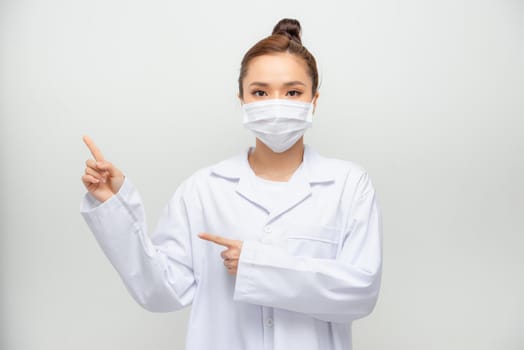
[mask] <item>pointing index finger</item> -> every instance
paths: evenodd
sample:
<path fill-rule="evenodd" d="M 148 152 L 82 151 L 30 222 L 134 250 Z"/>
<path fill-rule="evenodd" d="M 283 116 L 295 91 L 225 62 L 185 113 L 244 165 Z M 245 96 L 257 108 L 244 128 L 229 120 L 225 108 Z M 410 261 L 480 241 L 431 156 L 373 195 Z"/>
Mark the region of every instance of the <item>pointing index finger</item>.
<path fill-rule="evenodd" d="M 85 135 L 83 138 L 84 143 L 86 144 L 96 161 L 102 161 L 105 159 L 104 158 L 101 152 L 91 139 L 89 136 Z"/>
<path fill-rule="evenodd" d="M 214 235 L 206 233 L 200 233 L 198 236 L 202 239 L 207 240 L 226 247 L 230 247 L 234 245 L 232 241 L 226 238 L 216 235 Z"/>

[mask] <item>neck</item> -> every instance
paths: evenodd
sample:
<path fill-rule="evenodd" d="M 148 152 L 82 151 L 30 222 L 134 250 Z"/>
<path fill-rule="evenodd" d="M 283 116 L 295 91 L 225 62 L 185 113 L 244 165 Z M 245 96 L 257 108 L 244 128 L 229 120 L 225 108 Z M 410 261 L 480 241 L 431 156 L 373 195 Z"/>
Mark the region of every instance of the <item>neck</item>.
<path fill-rule="evenodd" d="M 251 167 L 256 175 L 274 181 L 286 181 L 291 177 L 294 172 L 300 165 L 303 160 L 304 146 L 302 136 L 297 142 L 286 151 L 279 153 L 274 152 L 257 138 L 256 141 L 256 147 L 248 156 L 248 160 Z"/>

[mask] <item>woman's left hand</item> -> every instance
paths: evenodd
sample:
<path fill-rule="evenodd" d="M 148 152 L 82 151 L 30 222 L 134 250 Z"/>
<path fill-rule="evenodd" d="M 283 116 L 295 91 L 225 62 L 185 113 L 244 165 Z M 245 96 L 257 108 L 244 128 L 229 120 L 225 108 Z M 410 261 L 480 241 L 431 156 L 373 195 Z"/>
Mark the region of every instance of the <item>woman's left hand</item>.
<path fill-rule="evenodd" d="M 244 241 L 228 239 L 220 236 L 206 233 L 200 233 L 199 236 L 202 239 L 210 241 L 223 246 L 227 247 L 227 249 L 221 252 L 221 256 L 224 260 L 224 264 L 227 268 L 227 272 L 231 275 L 235 275 L 237 273 L 238 265 L 238 260 L 240 256 L 243 242 Z"/>

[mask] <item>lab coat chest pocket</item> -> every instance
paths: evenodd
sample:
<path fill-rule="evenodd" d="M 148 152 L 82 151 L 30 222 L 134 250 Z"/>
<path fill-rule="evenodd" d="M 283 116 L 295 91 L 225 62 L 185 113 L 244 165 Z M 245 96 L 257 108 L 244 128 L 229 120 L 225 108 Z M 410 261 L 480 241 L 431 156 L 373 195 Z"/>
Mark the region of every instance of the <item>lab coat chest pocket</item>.
<path fill-rule="evenodd" d="M 339 231 L 336 227 L 328 226 L 318 226 L 313 226 L 298 228 L 289 233 L 287 237 L 287 249 L 290 254 L 297 256 L 302 256 L 329 259 L 335 259 L 336 257 L 339 240 Z"/>

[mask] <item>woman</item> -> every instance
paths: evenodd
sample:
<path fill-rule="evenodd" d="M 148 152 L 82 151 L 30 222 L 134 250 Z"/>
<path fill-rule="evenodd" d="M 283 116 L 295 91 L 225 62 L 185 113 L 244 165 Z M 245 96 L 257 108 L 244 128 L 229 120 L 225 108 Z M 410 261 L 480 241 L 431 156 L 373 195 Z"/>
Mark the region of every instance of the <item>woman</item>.
<path fill-rule="evenodd" d="M 88 191 L 81 202 L 81 213 L 104 252 L 118 272 L 130 294 L 144 308 L 153 312 L 175 311 L 192 304 L 186 343 L 188 349 L 301 349 L 351 349 L 351 322 L 372 312 L 379 292 L 382 262 L 382 244 L 381 221 L 374 188 L 366 170 L 353 162 L 321 156 L 303 141 L 303 134 L 311 124 L 312 114 L 318 99 L 318 76 L 315 59 L 301 43 L 299 21 L 284 18 L 275 27 L 272 35 L 255 44 L 243 58 L 239 79 L 239 98 L 242 103 L 243 123 L 256 137 L 256 145 L 245 149 L 237 155 L 197 171 L 179 185 L 167 204 L 151 237 L 147 233 L 144 209 L 138 192 L 128 177 L 107 160 L 88 137 L 83 137 L 94 158 L 88 160 L 82 180 Z"/>

